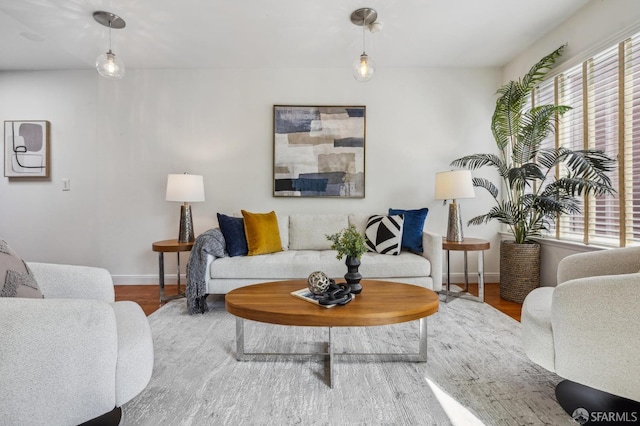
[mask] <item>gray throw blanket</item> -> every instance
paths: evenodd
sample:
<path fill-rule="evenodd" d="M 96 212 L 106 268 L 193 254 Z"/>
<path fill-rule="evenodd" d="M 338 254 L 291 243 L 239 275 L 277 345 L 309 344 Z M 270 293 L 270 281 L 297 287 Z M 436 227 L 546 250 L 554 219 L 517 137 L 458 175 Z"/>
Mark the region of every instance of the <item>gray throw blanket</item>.
<path fill-rule="evenodd" d="M 217 258 L 224 257 L 228 254 L 225 251 L 225 241 L 222 233 L 218 227 L 207 231 L 199 235 L 195 240 L 188 262 L 186 272 L 187 277 L 186 292 L 188 310 L 190 314 L 197 313 L 203 313 L 208 310 L 206 302 L 206 275 L 207 255 L 209 254 Z"/>

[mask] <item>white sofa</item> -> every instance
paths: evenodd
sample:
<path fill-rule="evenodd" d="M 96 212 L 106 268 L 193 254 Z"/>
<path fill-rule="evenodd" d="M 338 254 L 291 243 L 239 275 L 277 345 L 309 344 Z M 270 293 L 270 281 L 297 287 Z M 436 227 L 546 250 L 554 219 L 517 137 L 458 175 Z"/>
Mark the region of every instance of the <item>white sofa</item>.
<path fill-rule="evenodd" d="M 89 267 L 27 262 L 45 298 L 37 299 L 6 297 L 0 298 L 0 323 L 2 327 L 0 338 L 0 411 L 3 425 L 73 425 L 85 422 L 111 412 L 133 398 L 145 388 L 152 374 L 154 359 L 152 337 L 147 319 L 140 306 L 133 302 L 114 302 L 114 290 L 111 275 L 105 269 Z"/>
<path fill-rule="evenodd" d="M 566 257 L 558 264 L 558 287 L 541 287 L 532 291 L 523 302 L 521 322 L 524 351 L 532 361 L 568 380 L 615 395 L 640 402 L 640 370 L 638 366 L 638 355 L 640 351 L 640 311 L 638 305 L 640 298 L 640 246 L 576 254 Z"/>
<path fill-rule="evenodd" d="M 363 234 L 370 214 L 296 214 L 292 215 L 278 215 L 278 224 L 283 251 L 270 254 L 215 258 L 209 254 L 205 274 L 207 294 L 224 294 L 236 288 L 247 285 L 270 281 L 307 278 L 309 274 L 315 271 L 324 271 L 329 277 L 342 280 L 347 271 L 344 257 L 341 261 L 336 258 L 336 251 L 330 248 L 331 242 L 326 239 L 326 235 L 336 233 L 352 224 Z M 367 252 L 362 256 L 359 271 L 364 279 L 378 279 L 401 282 L 423 286 L 436 291 L 442 290 L 442 237 L 434 233 L 424 231 L 422 241 L 424 251 L 421 255 L 405 251 L 396 256 Z"/>

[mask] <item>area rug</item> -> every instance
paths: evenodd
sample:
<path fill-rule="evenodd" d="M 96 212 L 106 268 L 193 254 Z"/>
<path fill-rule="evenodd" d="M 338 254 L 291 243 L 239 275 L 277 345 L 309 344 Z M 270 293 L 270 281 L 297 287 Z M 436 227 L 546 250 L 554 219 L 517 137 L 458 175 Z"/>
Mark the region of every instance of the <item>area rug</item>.
<path fill-rule="evenodd" d="M 482 425 L 552 425 L 575 424 L 556 402 L 553 388 L 562 379 L 529 361 L 521 349 L 519 323 L 488 305 L 460 299 L 440 304 L 440 311 L 428 318 L 428 363 L 396 363 L 363 362 L 348 357 L 334 360 L 335 377 L 334 389 L 328 386 L 323 359 L 237 362 L 235 358 L 235 318 L 224 310 L 224 300 L 208 300 L 211 310 L 204 314 L 188 315 L 185 299 L 170 302 L 149 317 L 154 340 L 155 364 L 151 381 L 142 393 L 123 407 L 123 425 Z M 333 338 L 337 352 L 388 352 L 417 351 L 418 322 L 390 326 L 334 329 Z M 291 327 L 245 322 L 246 351 L 286 351 L 307 352 L 316 348 L 328 337 L 326 329 Z"/>

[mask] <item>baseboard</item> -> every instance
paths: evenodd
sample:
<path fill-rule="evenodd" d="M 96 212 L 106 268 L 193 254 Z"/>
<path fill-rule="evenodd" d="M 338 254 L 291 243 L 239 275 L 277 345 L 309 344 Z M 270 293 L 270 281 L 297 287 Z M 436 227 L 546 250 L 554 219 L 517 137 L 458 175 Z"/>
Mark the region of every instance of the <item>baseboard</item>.
<path fill-rule="evenodd" d="M 159 285 L 158 275 L 156 273 L 151 275 L 112 275 L 114 285 Z M 165 285 L 173 285 L 177 284 L 177 279 L 175 274 L 165 275 Z M 180 282 L 183 287 L 186 283 L 186 275 L 181 275 Z"/>
<path fill-rule="evenodd" d="M 490 273 L 484 272 L 484 283 L 496 283 L 500 281 L 500 277 L 499 273 Z M 451 283 L 459 283 L 464 284 L 464 272 L 455 273 L 451 272 Z M 478 273 L 469 273 L 469 283 L 478 283 Z M 443 284 L 446 283 L 446 273 L 443 273 Z"/>

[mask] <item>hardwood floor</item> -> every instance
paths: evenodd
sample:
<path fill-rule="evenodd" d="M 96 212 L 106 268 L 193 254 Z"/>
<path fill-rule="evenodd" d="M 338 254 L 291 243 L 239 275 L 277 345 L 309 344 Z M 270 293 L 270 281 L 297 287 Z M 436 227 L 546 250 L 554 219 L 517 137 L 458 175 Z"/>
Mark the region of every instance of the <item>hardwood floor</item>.
<path fill-rule="evenodd" d="M 129 300 L 134 301 L 142 307 L 147 316 L 161 307 L 157 285 L 115 285 L 116 300 Z M 498 283 L 487 283 L 485 286 L 485 302 L 520 322 L 521 309 L 522 305 L 517 303 L 507 301 L 500 298 Z M 165 285 L 165 294 L 168 296 L 177 293 L 177 285 Z M 472 294 L 477 294 L 477 285 L 471 284 L 469 289 Z"/>

